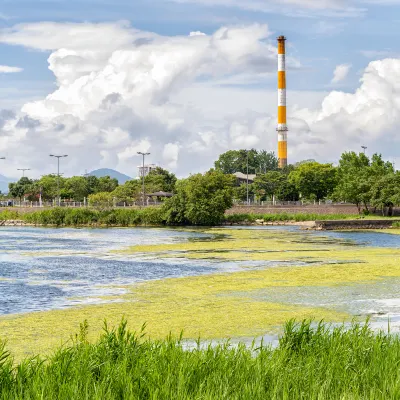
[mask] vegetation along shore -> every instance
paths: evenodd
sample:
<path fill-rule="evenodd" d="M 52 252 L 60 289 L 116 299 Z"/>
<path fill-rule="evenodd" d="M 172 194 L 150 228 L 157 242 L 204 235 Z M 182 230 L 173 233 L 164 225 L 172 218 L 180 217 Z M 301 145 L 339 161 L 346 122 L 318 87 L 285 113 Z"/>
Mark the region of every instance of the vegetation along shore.
<path fill-rule="evenodd" d="M 266 346 L 232 346 L 227 342 L 213 346 L 197 346 L 192 350 L 185 349 L 185 343 L 172 337 L 162 340 L 147 340 L 142 330 L 135 334 L 128 332 L 125 320 L 116 328 L 105 327 L 100 337 L 92 344 L 87 339 L 88 324 L 83 322 L 79 333 L 73 336 L 71 342 L 57 349 L 46 359 L 40 356 L 23 360 L 16 364 L 4 346 L 0 343 L 0 399 L 7 399 L 120 399 L 233 399 L 333 399 L 397 399 L 400 389 L 398 366 L 400 350 L 400 337 L 381 333 L 375 335 L 367 325 L 353 324 L 348 330 L 341 326 L 333 328 L 324 323 L 314 324 L 307 320 L 297 324 L 293 321 L 287 322 L 277 348 Z"/>

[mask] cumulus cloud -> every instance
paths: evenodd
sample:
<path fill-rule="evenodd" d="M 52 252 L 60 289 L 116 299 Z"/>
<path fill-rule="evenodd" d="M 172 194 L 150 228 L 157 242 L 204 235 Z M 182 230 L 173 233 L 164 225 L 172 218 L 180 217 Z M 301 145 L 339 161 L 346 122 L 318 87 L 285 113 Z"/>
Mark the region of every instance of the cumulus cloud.
<path fill-rule="evenodd" d="M 343 64 L 336 66 L 336 67 L 334 71 L 333 76 L 331 83 L 338 83 L 346 79 L 349 73 L 352 66 L 349 64 Z"/>
<path fill-rule="evenodd" d="M 23 70 L 23 69 L 18 67 L 14 67 L 2 65 L 0 65 L 0 73 L 15 73 L 22 72 Z"/>
<path fill-rule="evenodd" d="M 270 34 L 266 25 L 256 25 L 220 28 L 213 35 L 195 34 L 185 36 L 165 37 L 137 30 L 124 23 L 112 24 L 73 24 L 39 23 L 18 25 L 0 33 L 0 42 L 23 46 L 41 51 L 51 51 L 48 60 L 50 69 L 56 78 L 57 89 L 42 100 L 26 103 L 22 108 L 20 117 L 3 128 L 4 139 L 13 131 L 13 140 L 0 140 L 0 151 L 6 147 L 20 156 L 31 159 L 32 169 L 42 172 L 46 166 L 41 158 L 34 159 L 37 149 L 42 153 L 61 151 L 71 155 L 64 163 L 75 173 L 79 169 L 89 169 L 101 166 L 115 167 L 126 171 L 132 167 L 136 153 L 142 146 L 152 153 L 148 161 L 154 161 L 176 170 L 181 165 L 179 161 L 181 150 L 197 136 L 201 118 L 198 112 L 187 105 L 173 103 L 171 96 L 200 78 L 204 81 L 248 73 L 260 75 L 276 71 L 276 48 L 266 40 Z"/>
<path fill-rule="evenodd" d="M 57 88 L 45 98 L 25 104 L 19 113 L 3 111 L 0 115 L 0 153 L 8 156 L 4 171 L 13 171 L 22 160 L 37 175 L 56 171 L 47 154 L 59 152 L 70 155 L 63 161 L 62 168 L 67 175 L 101 167 L 115 168 L 134 177 L 141 161 L 137 151 L 151 152 L 146 160 L 168 168 L 182 176 L 210 168 L 219 154 L 227 150 L 253 147 L 273 150 L 277 147 L 276 126 L 276 92 L 263 99 L 261 90 L 225 87 L 221 82 L 250 81 L 248 77 L 276 75 L 276 51 L 267 26 L 259 25 L 220 28 L 214 34 L 168 37 L 138 31 L 125 24 L 44 24 L 53 33 L 51 38 L 41 24 L 28 24 L 1 33 L 0 41 L 17 44 L 42 51 L 49 51 L 49 67 L 55 76 Z M 370 63 L 364 71 L 359 88 L 353 93 L 334 91 L 325 96 L 288 92 L 289 107 L 289 161 L 313 158 L 322 161 L 335 161 L 343 150 L 358 150 L 362 143 L 378 151 L 392 151 L 398 136 L 397 127 L 400 122 L 400 59 L 386 59 Z M 308 109 L 294 106 L 301 95 L 310 97 Z M 102 28 L 110 35 L 102 45 Z M 299 63 L 289 59 L 293 67 Z"/>

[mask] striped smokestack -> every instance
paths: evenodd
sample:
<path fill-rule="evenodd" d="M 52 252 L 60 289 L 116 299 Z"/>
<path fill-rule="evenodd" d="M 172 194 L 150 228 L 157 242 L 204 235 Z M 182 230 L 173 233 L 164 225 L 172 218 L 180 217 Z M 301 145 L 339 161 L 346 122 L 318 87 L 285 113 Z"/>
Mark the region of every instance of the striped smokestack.
<path fill-rule="evenodd" d="M 279 167 L 282 168 L 287 166 L 287 135 L 288 127 L 287 129 L 286 104 L 286 64 L 285 43 L 286 39 L 284 36 L 280 36 L 277 38 L 278 42 L 278 129 L 277 127 L 278 135 L 278 153 Z"/>

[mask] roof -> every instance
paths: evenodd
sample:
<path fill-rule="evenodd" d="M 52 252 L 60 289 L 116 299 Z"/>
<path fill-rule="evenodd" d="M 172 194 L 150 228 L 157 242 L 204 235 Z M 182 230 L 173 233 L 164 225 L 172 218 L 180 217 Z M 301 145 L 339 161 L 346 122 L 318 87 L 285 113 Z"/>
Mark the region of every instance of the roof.
<path fill-rule="evenodd" d="M 241 173 L 242 172 L 237 172 L 232 175 L 236 176 L 239 179 L 247 180 L 247 175 L 248 177 L 248 179 L 254 181 L 254 180 L 256 177 L 256 175 L 254 174 L 249 174 L 249 175 Z"/>

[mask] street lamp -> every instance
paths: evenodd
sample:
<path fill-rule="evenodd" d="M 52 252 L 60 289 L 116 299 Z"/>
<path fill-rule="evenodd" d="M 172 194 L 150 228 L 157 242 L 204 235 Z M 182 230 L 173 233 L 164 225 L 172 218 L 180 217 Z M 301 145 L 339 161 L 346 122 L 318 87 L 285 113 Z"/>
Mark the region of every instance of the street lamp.
<path fill-rule="evenodd" d="M 16 169 L 23 172 L 23 177 L 25 177 L 25 171 L 29 171 L 31 169 L 29 168 L 19 168 L 21 169 Z"/>
<path fill-rule="evenodd" d="M 142 174 L 143 198 L 143 208 L 145 205 L 145 173 L 144 169 L 145 163 L 144 165 L 145 156 L 150 154 L 148 151 L 147 153 L 141 152 L 137 152 L 137 154 L 142 155 L 143 159 L 142 168 Z"/>
<path fill-rule="evenodd" d="M 246 151 L 247 157 L 247 180 L 246 184 L 247 196 L 247 205 L 249 205 L 249 155 L 248 150 Z"/>
<path fill-rule="evenodd" d="M 58 203 L 59 207 L 60 205 L 60 193 L 59 180 L 60 174 L 59 172 L 60 158 L 68 157 L 68 155 L 56 155 L 50 154 L 50 157 L 54 157 L 57 158 L 57 187 Z"/>
<path fill-rule="evenodd" d="M 361 147 L 364 151 L 364 155 L 366 152 L 367 146 L 362 146 Z"/>

